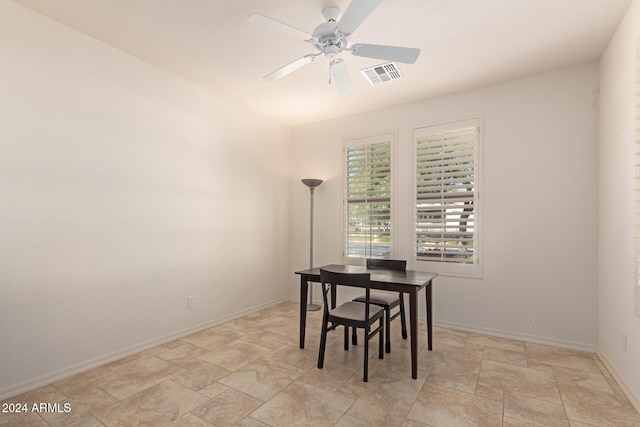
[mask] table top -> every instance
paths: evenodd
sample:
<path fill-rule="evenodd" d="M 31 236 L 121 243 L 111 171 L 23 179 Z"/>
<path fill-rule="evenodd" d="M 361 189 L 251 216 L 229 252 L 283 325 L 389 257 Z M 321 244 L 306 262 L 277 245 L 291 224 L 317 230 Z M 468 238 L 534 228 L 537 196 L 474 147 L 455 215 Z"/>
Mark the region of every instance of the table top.
<path fill-rule="evenodd" d="M 433 278 L 437 276 L 437 273 L 412 270 L 401 271 L 376 268 L 368 268 L 365 266 L 336 264 L 331 264 L 304 270 L 296 271 L 295 274 L 306 276 L 308 280 L 320 280 L 320 269 L 342 273 L 369 273 L 371 282 L 381 283 L 391 283 L 405 285 L 413 285 L 419 287 L 429 284 Z"/>

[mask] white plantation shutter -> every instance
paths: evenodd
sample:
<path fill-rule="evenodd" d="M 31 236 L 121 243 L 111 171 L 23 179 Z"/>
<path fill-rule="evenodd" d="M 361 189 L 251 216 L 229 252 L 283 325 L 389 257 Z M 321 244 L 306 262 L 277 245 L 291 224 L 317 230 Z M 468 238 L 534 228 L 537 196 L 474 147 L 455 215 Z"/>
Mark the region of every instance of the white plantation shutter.
<path fill-rule="evenodd" d="M 477 226 L 478 214 L 478 146 L 479 120 L 473 120 L 414 129 L 415 159 L 415 256 L 417 261 L 427 261 L 473 267 L 479 263 Z M 454 268 L 449 272 L 478 273 L 476 268 L 458 269 Z"/>
<path fill-rule="evenodd" d="M 371 137 L 352 139 L 345 142 L 345 256 L 360 258 L 389 258 L 391 251 L 391 153 L 394 134 L 386 134 Z"/>

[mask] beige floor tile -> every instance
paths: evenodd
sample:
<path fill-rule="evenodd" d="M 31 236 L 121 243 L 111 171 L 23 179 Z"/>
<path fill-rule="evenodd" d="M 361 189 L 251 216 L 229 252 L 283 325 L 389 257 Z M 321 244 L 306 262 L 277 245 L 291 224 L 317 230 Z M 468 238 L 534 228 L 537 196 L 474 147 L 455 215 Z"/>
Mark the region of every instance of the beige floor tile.
<path fill-rule="evenodd" d="M 462 349 L 456 350 L 449 347 L 445 349 L 438 349 L 431 352 L 422 352 L 421 355 L 427 355 L 426 361 L 423 357 L 420 360 L 420 365 L 431 363 L 433 366 L 426 381 L 431 384 L 435 384 L 452 388 L 470 393 L 475 393 L 478 382 L 478 375 L 480 372 L 483 352 L 479 350 L 466 350 Z"/>
<path fill-rule="evenodd" d="M 73 397 L 69 398 L 69 402 L 71 405 L 72 411 L 74 415 L 86 416 L 90 414 L 110 406 L 117 402 L 118 400 L 96 386 L 92 386 L 93 388 L 87 389 L 82 393 Z"/>
<path fill-rule="evenodd" d="M 5 427 L 50 427 L 50 425 L 41 417 L 36 413 L 17 413 L 3 413 L 0 417 L 0 426 Z"/>
<path fill-rule="evenodd" d="M 480 371 L 479 380 L 479 384 L 485 387 L 498 390 L 502 390 L 506 393 L 513 393 L 561 404 L 562 402 L 553 374 L 546 372 L 533 369 L 496 362 L 488 360 L 484 360 Z"/>
<path fill-rule="evenodd" d="M 482 384 L 478 384 L 475 395 L 499 402 L 503 402 L 504 398 L 504 391 L 491 388 L 486 386 Z"/>
<path fill-rule="evenodd" d="M 521 352 L 486 346 L 484 349 L 483 359 L 518 366 L 527 367 L 527 361 L 525 353 Z"/>
<path fill-rule="evenodd" d="M 242 317 L 63 380 L 7 400 L 25 402 L 71 403 L 72 413 L 24 414 L 0 414 L 0 427 L 69 425 L 79 427 L 142 426 L 217 427 L 235 424 L 242 427 L 309 426 L 322 425 L 353 426 L 451 427 L 462 426 L 520 427 L 561 425 L 575 427 L 640 426 L 640 417 L 602 362 L 593 354 L 434 327 L 434 351 L 427 351 L 426 324 L 418 326 L 418 380 L 411 379 L 410 340 L 402 339 L 399 320 L 391 323 L 391 353 L 385 353 L 383 361 L 377 358 L 377 339 L 370 344 L 369 383 L 362 382 L 363 362 L 362 331 L 359 345 L 343 351 L 343 329 L 329 333 L 324 369 L 317 368 L 322 312 L 310 312 L 307 320 L 306 349 L 299 349 L 298 302 L 286 302 Z"/>
<path fill-rule="evenodd" d="M 187 369 L 192 369 L 198 365 L 196 357 L 207 351 L 202 348 L 189 343 L 185 343 L 180 346 L 171 349 L 158 355 L 158 357 L 180 367 Z"/>
<path fill-rule="evenodd" d="M 260 345 L 269 348 L 275 349 L 281 347 L 282 343 L 279 341 L 283 336 L 279 334 L 274 333 L 258 329 L 255 329 L 254 332 L 248 334 L 241 340 L 254 344 Z"/>
<path fill-rule="evenodd" d="M 112 373 L 112 370 L 105 367 L 100 367 L 76 375 L 57 382 L 53 384 L 56 388 L 69 397 L 80 395 L 87 391 L 95 387 L 95 382 L 108 376 Z"/>
<path fill-rule="evenodd" d="M 160 345 L 129 356 L 123 358 L 107 364 L 103 366 L 110 369 L 115 369 L 121 366 L 146 359 L 155 356 L 164 352 L 170 350 L 170 348 L 163 345 Z"/>
<path fill-rule="evenodd" d="M 356 418 L 347 414 L 340 418 L 340 419 L 335 425 L 335 427 L 368 427 L 372 425 L 366 421 Z"/>
<path fill-rule="evenodd" d="M 64 427 L 68 426 L 79 427 L 102 427 L 104 424 L 91 415 L 86 413 L 80 413 L 73 411 L 69 413 L 45 413 L 40 415 L 45 419 L 49 426 L 56 427 Z"/>
<path fill-rule="evenodd" d="M 569 427 L 569 421 L 566 415 L 563 405 L 510 393 L 506 393 L 504 399 L 504 416 L 516 420 L 524 421 L 528 423 L 552 427 Z"/>
<path fill-rule="evenodd" d="M 613 393 L 592 390 L 582 387 L 576 387 L 562 393 L 562 397 L 567 414 L 570 420 L 600 427 L 636 427 L 640 426 L 640 415 L 627 400 Z"/>
<path fill-rule="evenodd" d="M 503 427 L 541 427 L 541 425 L 539 424 L 534 424 L 524 421 L 510 418 L 505 416 L 503 419 Z"/>
<path fill-rule="evenodd" d="M 394 399 L 409 405 L 414 402 L 421 390 L 423 385 L 428 377 L 429 371 L 420 371 L 417 379 L 411 378 L 411 371 L 409 366 L 397 365 L 387 358 L 382 360 L 378 359 L 372 359 L 369 368 L 369 380 L 365 387 L 369 390 L 381 390 L 388 395 L 390 399 Z M 361 373 L 359 372 L 351 378 L 351 381 L 362 380 Z"/>
<path fill-rule="evenodd" d="M 8 409 L 9 412 L 0 412 L 0 426 L 5 427 L 11 426 L 50 425 L 44 420 L 48 419 L 54 421 L 59 425 L 64 421 L 59 415 L 66 415 L 66 419 L 74 421 L 78 421 L 87 416 L 86 410 L 80 409 L 75 413 L 53 414 L 41 410 L 40 403 L 58 404 L 51 409 L 59 408 L 64 411 L 64 404 L 72 403 L 70 399 L 53 385 L 49 385 L 14 397 L 0 402 L 0 408 L 4 408 L 4 404 L 11 405 L 9 404 L 18 405 L 18 409 Z"/>
<path fill-rule="evenodd" d="M 294 364 L 294 366 L 303 369 L 307 371 L 313 368 L 317 369 L 317 353 L 306 350 L 308 352 L 306 356 Z"/>
<path fill-rule="evenodd" d="M 162 383 L 128 397 L 106 408 L 95 412 L 96 417 L 107 426 L 122 426 L 133 425 L 138 422 L 157 422 L 162 424 L 174 422 L 192 410 L 207 402 L 206 397 L 172 381 L 166 381 Z"/>
<path fill-rule="evenodd" d="M 404 399 L 396 397 L 396 394 L 389 390 L 386 390 L 382 387 L 373 387 L 369 386 L 364 392 L 353 404 L 346 413 L 366 422 L 370 425 L 385 426 L 389 427 L 396 426 L 401 426 L 411 407 L 413 400 L 409 403 Z"/>
<path fill-rule="evenodd" d="M 447 347 L 452 347 L 463 348 L 465 345 L 467 337 L 467 333 L 463 334 L 456 331 L 433 327 L 433 342 L 437 343 L 438 348 Z M 426 334 L 419 337 L 426 341 L 427 337 Z"/>
<path fill-rule="evenodd" d="M 276 349 L 270 353 L 266 355 L 267 358 L 274 359 L 289 364 L 294 365 L 309 354 L 309 351 L 305 349 L 300 349 L 298 345 L 282 344 Z"/>
<path fill-rule="evenodd" d="M 241 332 L 221 326 L 219 326 L 202 331 L 183 338 L 182 340 L 198 347 L 209 350 L 213 350 L 219 348 L 244 337 L 244 336 Z"/>
<path fill-rule="evenodd" d="M 188 370 L 177 375 L 171 378 L 175 382 L 191 389 L 195 391 L 199 391 L 217 381 L 232 372 L 231 371 L 203 361 L 198 360 L 198 365 L 192 369 Z"/>
<path fill-rule="evenodd" d="M 96 381 L 96 385 L 111 395 L 118 399 L 123 399 L 162 382 L 184 371 L 184 369 L 178 367 L 156 357 L 151 357 L 116 367 L 109 376 L 100 379 Z"/>
<path fill-rule="evenodd" d="M 297 381 L 293 383 L 252 413 L 251 416 L 271 426 L 301 427 L 314 426 L 333 426 L 342 416 L 354 401 L 341 395 Z"/>
<path fill-rule="evenodd" d="M 553 373 L 556 379 L 556 381 L 561 392 L 566 392 L 574 390 L 586 390 L 607 393 L 614 395 L 616 394 L 605 377 L 601 372 L 594 372 L 562 367 L 553 367 Z"/>
<path fill-rule="evenodd" d="M 214 425 L 195 415 L 191 413 L 187 413 L 173 422 L 176 427 L 215 427 Z"/>
<path fill-rule="evenodd" d="M 595 360 L 596 364 L 599 368 L 601 372 L 605 377 L 610 386 L 614 391 L 618 395 L 626 399 L 626 396 L 623 390 L 622 390 L 606 367 L 596 355 Z"/>
<path fill-rule="evenodd" d="M 322 369 L 318 369 L 315 364 L 308 369 L 304 375 L 299 378 L 299 381 L 329 391 L 341 394 L 353 400 L 357 399 L 365 391 L 365 385 L 362 381 L 362 376 L 358 371 L 352 372 L 333 365 L 327 365 Z"/>
<path fill-rule="evenodd" d="M 483 345 L 482 346 L 495 348 L 523 353 L 525 352 L 525 347 L 523 342 L 504 338 L 475 334 L 469 334 L 469 335 L 466 341 L 467 346 L 469 344 Z"/>
<path fill-rule="evenodd" d="M 343 344 L 343 331 L 341 327 L 339 331 L 333 331 L 328 334 L 326 347 L 325 351 L 324 366 L 329 365 L 333 365 L 352 372 L 359 370 L 364 364 L 364 346 L 360 345 L 354 346 L 350 344 L 349 350 L 345 351 Z M 370 341 L 369 354 L 371 358 L 378 357 L 378 348 L 377 341 Z M 318 357 L 316 352 L 316 359 Z"/>
<path fill-rule="evenodd" d="M 611 386 L 609 381 L 602 372 L 594 372 L 554 366 L 553 371 L 560 389 L 566 412 L 571 420 L 599 426 L 640 426 L 640 416 L 635 410 L 625 396 L 617 393 Z"/>
<path fill-rule="evenodd" d="M 261 422 L 249 416 L 244 418 L 235 426 L 238 427 L 269 427 L 268 425 Z"/>
<path fill-rule="evenodd" d="M 283 335 L 293 334 L 294 335 L 299 332 L 299 323 L 294 321 L 290 318 L 279 315 L 275 315 L 260 323 L 256 327 L 272 333 Z"/>
<path fill-rule="evenodd" d="M 461 426 L 494 427 L 502 425 L 502 404 L 492 400 L 482 398 L 475 395 L 452 389 L 431 384 L 426 382 L 408 415 L 408 419 L 418 421 L 436 427 L 456 427 Z"/>
<path fill-rule="evenodd" d="M 575 350 L 552 347 L 538 344 L 526 343 L 525 346 L 529 367 L 534 368 L 538 365 L 545 365 L 560 366 L 589 371 L 594 372 L 601 372 L 595 361 L 595 354 L 588 353 Z"/>
<path fill-rule="evenodd" d="M 271 352 L 271 349 L 257 345 L 241 341 L 234 341 L 218 349 L 201 354 L 198 358 L 205 361 L 226 369 L 233 371 Z"/>
<path fill-rule="evenodd" d="M 570 420 L 570 426 L 573 427 L 594 427 L 593 425 L 589 424 L 587 424 L 572 420 Z"/>
<path fill-rule="evenodd" d="M 231 388 L 214 397 L 207 403 L 197 408 L 191 412 L 218 427 L 223 427 L 235 425 L 264 403 L 263 401 Z"/>
<path fill-rule="evenodd" d="M 406 419 L 402 426 L 405 427 L 433 427 L 433 426 L 428 424 L 417 421 L 418 420 Z"/>
<path fill-rule="evenodd" d="M 306 372 L 303 370 L 271 359 L 263 358 L 242 367 L 219 380 L 219 382 L 249 395 L 265 401 L 271 398 L 280 391 Z"/>
<path fill-rule="evenodd" d="M 229 389 L 230 388 L 218 382 L 216 382 L 198 391 L 201 394 L 210 398 L 213 398 L 221 394 Z"/>

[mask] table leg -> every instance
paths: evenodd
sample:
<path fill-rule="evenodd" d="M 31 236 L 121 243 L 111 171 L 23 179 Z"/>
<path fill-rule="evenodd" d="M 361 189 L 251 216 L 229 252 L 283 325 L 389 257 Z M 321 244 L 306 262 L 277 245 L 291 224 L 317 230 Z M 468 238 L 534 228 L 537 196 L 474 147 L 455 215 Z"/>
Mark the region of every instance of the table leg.
<path fill-rule="evenodd" d="M 426 287 L 426 314 L 427 318 L 428 340 L 428 350 L 431 351 L 432 349 L 432 287 L 430 282 Z"/>
<path fill-rule="evenodd" d="M 413 290 L 409 292 L 410 296 L 409 306 L 410 310 L 410 334 L 411 356 L 412 378 L 417 380 L 418 362 L 418 318 L 417 295 L 417 290 Z"/>
<path fill-rule="evenodd" d="M 304 349 L 305 342 L 306 320 L 307 309 L 308 287 L 308 283 L 302 275 L 300 281 L 300 345 L 299 343 L 301 349 Z"/>

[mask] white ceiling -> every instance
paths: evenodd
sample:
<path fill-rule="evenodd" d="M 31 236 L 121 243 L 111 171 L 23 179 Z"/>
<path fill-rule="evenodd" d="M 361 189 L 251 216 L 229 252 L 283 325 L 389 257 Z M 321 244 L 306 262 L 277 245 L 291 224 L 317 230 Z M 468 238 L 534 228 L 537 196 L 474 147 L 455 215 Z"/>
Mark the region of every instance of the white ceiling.
<path fill-rule="evenodd" d="M 324 56 L 276 82 L 267 82 L 261 77 L 304 55 L 317 52 L 312 45 L 246 22 L 246 16 L 258 12 L 310 32 L 324 20 L 321 11 L 327 6 L 337 6 L 344 12 L 351 0 L 14 0 L 32 9 L 141 59 L 212 91 L 221 96 L 291 126 L 377 109 L 596 60 L 601 55 L 632 0 L 384 0 L 350 38 L 351 43 L 368 43 L 421 48 L 421 54 L 415 65 L 399 64 L 405 78 L 375 87 L 366 82 L 359 70 L 385 61 L 356 57 L 344 51 L 340 56 L 346 61 L 355 86 L 355 94 L 340 98 L 334 85 L 328 85 L 329 65 Z"/>

